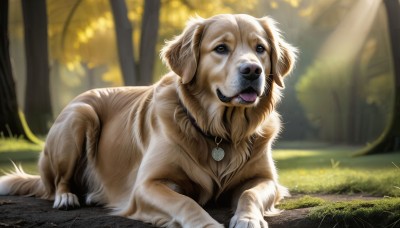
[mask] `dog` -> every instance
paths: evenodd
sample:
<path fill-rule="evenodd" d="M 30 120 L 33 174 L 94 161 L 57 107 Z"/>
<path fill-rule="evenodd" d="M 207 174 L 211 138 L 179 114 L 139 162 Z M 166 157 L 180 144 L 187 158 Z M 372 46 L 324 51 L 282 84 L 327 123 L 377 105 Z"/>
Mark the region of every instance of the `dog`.
<path fill-rule="evenodd" d="M 264 217 L 280 212 L 274 207 L 282 198 L 289 195 L 288 190 L 278 183 L 278 176 L 271 153 L 271 147 L 281 128 L 280 117 L 275 108 L 281 97 L 281 90 L 284 86 L 283 78 L 291 72 L 296 58 L 296 49 L 283 40 L 274 20 L 268 17 L 258 18 L 242 14 L 235 15 L 225 14 L 205 19 L 198 17 L 190 19 L 182 34 L 167 42 L 160 55 L 171 71 L 152 86 L 96 89 L 83 93 L 76 98 L 62 111 L 49 131 L 44 148 L 38 163 L 40 176 L 26 174 L 20 167 L 0 178 L 0 195 L 30 195 L 54 201 L 54 208 L 65 209 L 78 208 L 82 203 L 103 205 L 113 209 L 114 214 L 164 227 L 223 227 L 204 210 L 202 206 L 223 196 L 230 196 L 234 213 L 229 227 L 269 227 Z"/>

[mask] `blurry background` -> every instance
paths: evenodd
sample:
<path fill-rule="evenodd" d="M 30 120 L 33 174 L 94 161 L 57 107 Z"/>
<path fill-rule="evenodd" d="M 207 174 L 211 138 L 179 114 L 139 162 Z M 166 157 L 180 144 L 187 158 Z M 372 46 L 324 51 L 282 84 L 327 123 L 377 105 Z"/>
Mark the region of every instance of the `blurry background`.
<path fill-rule="evenodd" d="M 246 1 L 226 0 L 208 0 L 204 1 L 186 0 L 50 0 L 44 1 L 22 0 L 10 0 L 8 8 L 8 32 L 12 72 L 15 81 L 19 108 L 24 111 L 29 125 L 34 134 L 45 135 L 55 118 L 70 100 L 82 92 L 93 88 L 115 86 L 149 84 L 159 79 L 167 70 L 160 60 L 159 51 L 165 42 L 181 32 L 188 18 L 196 15 L 207 17 L 221 13 L 244 13 L 259 17 L 268 15 L 277 20 L 286 40 L 300 50 L 299 59 L 294 72 L 287 78 L 283 101 L 278 108 L 283 117 L 284 127 L 280 141 L 319 141 L 338 144 L 367 145 L 382 134 L 393 112 L 394 92 L 394 74 L 386 10 L 383 2 L 376 0 L 250 0 Z M 33 69 L 40 63 L 28 63 L 29 59 L 45 59 L 48 52 L 48 68 L 38 75 L 40 71 Z M 39 51 L 31 53 L 26 47 L 30 39 Z M 39 25 L 45 32 L 45 38 L 40 38 L 40 32 L 34 27 Z M 47 42 L 38 45 L 37 39 Z M 47 88 L 50 95 L 42 95 Z"/>

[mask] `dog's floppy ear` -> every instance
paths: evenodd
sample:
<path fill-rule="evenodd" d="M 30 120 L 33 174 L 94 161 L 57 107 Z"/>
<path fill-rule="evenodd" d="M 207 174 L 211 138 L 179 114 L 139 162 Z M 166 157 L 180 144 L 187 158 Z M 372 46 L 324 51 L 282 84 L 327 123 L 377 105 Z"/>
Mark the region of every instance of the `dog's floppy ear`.
<path fill-rule="evenodd" d="M 195 75 L 197 68 L 199 57 L 199 51 L 201 40 L 203 34 L 204 28 L 204 22 L 205 20 L 199 17 L 197 17 L 192 19 L 187 23 L 186 27 L 181 35 L 177 36 L 172 40 L 167 42 L 161 52 L 161 56 L 163 60 L 169 67 L 174 72 L 181 77 L 181 82 L 184 84 L 188 83 L 192 80 Z"/>
<path fill-rule="evenodd" d="M 293 47 L 289 44 L 285 42 L 281 36 L 279 29 L 276 26 L 276 22 L 272 19 L 268 17 L 264 17 L 260 19 L 260 22 L 267 34 L 269 42 L 271 46 L 271 52 L 272 70 L 273 78 L 276 84 L 283 88 L 284 86 L 283 77 L 290 73 L 294 65 L 297 54 L 297 49 Z"/>

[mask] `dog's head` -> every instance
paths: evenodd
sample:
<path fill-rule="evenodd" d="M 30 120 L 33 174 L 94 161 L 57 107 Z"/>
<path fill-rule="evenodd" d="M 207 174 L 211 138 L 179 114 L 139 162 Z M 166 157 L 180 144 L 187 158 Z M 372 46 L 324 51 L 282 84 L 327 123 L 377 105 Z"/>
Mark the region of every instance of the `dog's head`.
<path fill-rule="evenodd" d="M 189 21 L 183 33 L 167 44 L 162 51 L 163 58 L 172 71 L 179 75 L 183 84 L 194 82 L 201 88 L 207 91 L 211 99 L 215 99 L 227 106 L 254 106 L 272 85 L 272 81 L 280 87 L 284 87 L 283 79 L 292 69 L 296 53 L 295 49 L 283 40 L 273 20 L 267 17 L 257 19 L 248 15 L 218 15 L 208 19 L 196 18 Z"/>

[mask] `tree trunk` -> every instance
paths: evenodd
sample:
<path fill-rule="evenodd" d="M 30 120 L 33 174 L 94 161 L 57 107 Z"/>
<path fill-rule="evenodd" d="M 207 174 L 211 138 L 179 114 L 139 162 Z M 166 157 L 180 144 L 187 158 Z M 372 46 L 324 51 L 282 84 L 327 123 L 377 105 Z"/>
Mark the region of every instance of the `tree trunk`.
<path fill-rule="evenodd" d="M 390 37 L 394 67 L 395 87 L 394 96 L 394 107 L 392 116 L 390 121 L 387 127 L 381 137 L 369 148 L 360 153 L 364 155 L 369 154 L 373 154 L 396 151 L 399 152 L 400 150 L 400 41 L 400 2 L 397 0 L 384 0 L 385 7 L 386 7 Z"/>
<path fill-rule="evenodd" d="M 0 118 L 0 137 L 12 137 L 16 136 L 25 135 L 18 113 L 17 97 L 16 96 L 15 85 L 12 74 L 9 52 L 8 27 L 8 0 L 2 0 L 0 3 Z"/>
<path fill-rule="evenodd" d="M 39 142 L 30 131 L 23 118 L 25 118 L 18 109 L 17 99 L 14 80 L 13 81 L 12 70 L 9 53 L 8 24 L 8 0 L 1 0 L 0 3 L 0 138 L 5 137 L 7 138 L 12 137 L 22 137 L 33 142 Z"/>
<path fill-rule="evenodd" d="M 128 18 L 127 10 L 125 0 L 109 0 L 111 7 L 113 15 L 117 41 L 118 56 L 123 77 L 125 85 L 137 85 L 139 81 L 137 72 L 135 64 L 134 56 L 132 34 L 133 29 L 131 24 Z"/>
<path fill-rule="evenodd" d="M 22 0 L 22 4 L 24 25 L 24 32 L 26 59 L 27 73 L 25 101 L 25 111 L 28 124 L 31 126 L 33 132 L 39 134 L 46 134 L 50 123 L 52 119 L 52 113 L 50 93 L 49 76 L 48 49 L 47 19 L 46 6 L 46 0 Z"/>
<path fill-rule="evenodd" d="M 149 0 L 144 2 L 144 13 L 142 19 L 141 41 L 140 46 L 140 63 L 139 72 L 140 79 L 139 83 L 142 85 L 148 85 L 152 83 L 153 79 L 153 73 L 155 57 L 155 51 L 157 40 L 158 34 L 159 20 L 160 8 L 161 4 L 160 0 Z"/>

